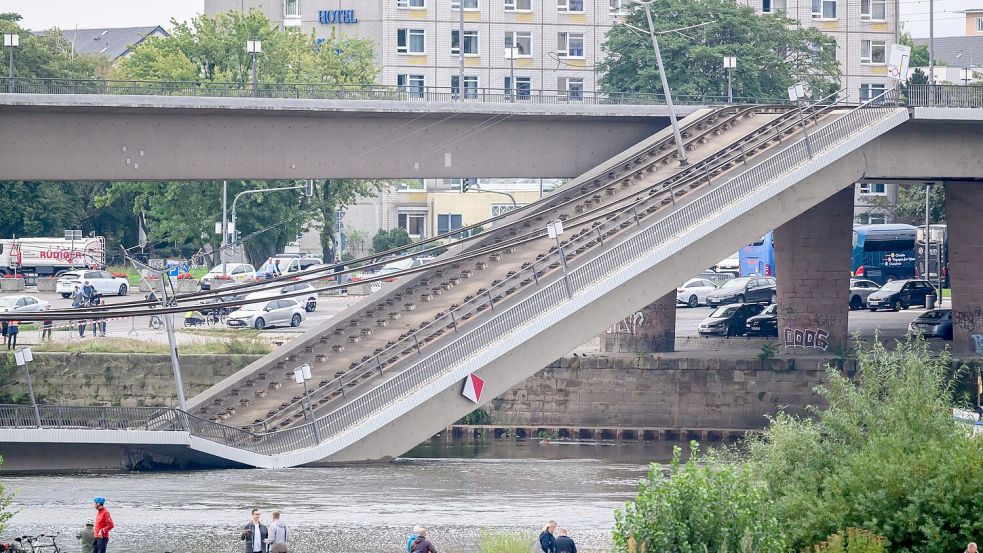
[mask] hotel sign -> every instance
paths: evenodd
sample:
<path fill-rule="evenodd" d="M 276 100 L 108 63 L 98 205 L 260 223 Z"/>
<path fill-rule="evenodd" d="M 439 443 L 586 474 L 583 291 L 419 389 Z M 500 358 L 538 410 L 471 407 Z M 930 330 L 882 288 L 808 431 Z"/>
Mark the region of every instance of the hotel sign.
<path fill-rule="evenodd" d="M 318 21 L 322 24 L 353 24 L 358 22 L 355 12 L 355 10 L 320 10 L 318 13 Z"/>

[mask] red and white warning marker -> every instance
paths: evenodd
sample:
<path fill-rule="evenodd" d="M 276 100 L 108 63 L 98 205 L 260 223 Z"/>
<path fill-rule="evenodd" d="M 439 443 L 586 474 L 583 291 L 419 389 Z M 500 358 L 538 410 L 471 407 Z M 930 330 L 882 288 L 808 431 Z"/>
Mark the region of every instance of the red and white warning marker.
<path fill-rule="evenodd" d="M 466 377 L 462 394 L 467 398 L 476 403 L 480 403 L 481 395 L 484 387 L 485 381 L 475 374 L 471 374 Z"/>

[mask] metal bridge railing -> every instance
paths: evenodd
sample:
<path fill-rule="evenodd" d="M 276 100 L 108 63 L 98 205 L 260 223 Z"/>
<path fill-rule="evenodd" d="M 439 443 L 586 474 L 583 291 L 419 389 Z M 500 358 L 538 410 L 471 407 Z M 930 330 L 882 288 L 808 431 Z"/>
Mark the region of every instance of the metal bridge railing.
<path fill-rule="evenodd" d="M 983 86 L 938 85 L 920 84 L 911 84 L 908 89 L 908 105 L 912 107 L 938 107 L 961 108 L 983 108 Z"/>
<path fill-rule="evenodd" d="M 266 454 L 284 453 L 317 444 L 313 423 L 322 441 L 336 436 L 437 378 L 515 330 L 541 316 L 615 271 L 709 218 L 736 201 L 763 188 L 776 178 L 807 162 L 817 154 L 830 149 L 857 132 L 895 112 L 895 108 L 876 107 L 867 103 L 811 134 L 809 147 L 803 138 L 756 166 L 719 186 L 569 273 L 569 281 L 557 280 L 540 288 L 510 308 L 498 307 L 499 313 L 472 329 L 456 334 L 458 338 L 350 403 L 310 423 L 275 432 L 257 433 L 198 418 L 175 409 L 43 406 L 42 425 L 47 427 L 166 430 L 183 429 L 198 437 L 245 450 Z M 447 332 L 456 332 L 458 321 L 469 319 L 486 310 L 496 312 L 496 304 L 507 296 L 507 288 L 520 278 L 530 278 L 547 265 L 560 262 L 560 252 L 554 248 L 547 256 L 427 325 L 423 331 L 406 338 L 389 349 L 394 352 L 418 347 Z M 606 221 L 579 233 L 564 246 L 569 251 L 603 237 L 606 232 L 638 223 L 635 208 L 627 208 L 610 216 Z M 0 406 L 0 427 L 34 427 L 33 411 L 27 406 Z"/>
<path fill-rule="evenodd" d="M 632 105 L 664 105 L 666 100 L 662 93 L 608 93 L 592 91 L 559 92 L 554 89 L 519 89 L 489 88 L 465 89 L 462 99 L 459 90 L 448 87 L 403 87 L 371 84 L 355 85 L 306 83 L 259 84 L 254 91 L 250 84 L 214 82 L 114 80 L 94 79 L 87 80 L 65 79 L 0 79 L 0 93 L 143 95 L 163 96 L 310 99 L 375 100 L 435 102 L 545 104 Z M 697 105 L 718 105 L 727 103 L 726 96 L 687 96 L 673 95 L 676 104 Z M 787 103 L 781 99 L 759 99 L 734 97 L 735 104 L 764 104 Z"/>

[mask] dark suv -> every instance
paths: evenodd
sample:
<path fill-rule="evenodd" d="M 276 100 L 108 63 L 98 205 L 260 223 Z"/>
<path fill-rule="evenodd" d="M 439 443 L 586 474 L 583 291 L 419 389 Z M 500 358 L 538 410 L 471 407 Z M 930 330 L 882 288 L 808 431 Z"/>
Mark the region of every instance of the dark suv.
<path fill-rule="evenodd" d="M 729 280 L 716 290 L 710 292 L 707 296 L 707 304 L 712 307 L 736 303 L 775 303 L 777 299 L 777 287 L 776 280 L 771 277 L 742 277 Z"/>
<path fill-rule="evenodd" d="M 889 309 L 896 311 L 916 305 L 921 306 L 926 304 L 926 296 L 935 292 L 933 285 L 926 280 L 895 280 L 887 283 L 867 298 L 867 307 L 872 311 L 879 309 Z"/>

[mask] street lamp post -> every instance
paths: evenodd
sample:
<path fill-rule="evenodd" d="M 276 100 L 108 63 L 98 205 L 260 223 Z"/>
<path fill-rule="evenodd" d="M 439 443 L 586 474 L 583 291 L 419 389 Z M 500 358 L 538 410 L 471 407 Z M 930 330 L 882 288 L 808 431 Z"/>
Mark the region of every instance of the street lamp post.
<path fill-rule="evenodd" d="M 650 5 L 654 0 L 643 1 L 639 0 L 633 0 L 638 4 L 642 5 L 645 11 L 653 46 L 655 52 L 662 85 L 666 100 L 670 121 L 673 131 L 678 153 L 678 159 L 680 166 L 684 166 L 688 164 L 684 146 L 675 112 L 671 91 L 669 86 L 654 27 Z"/>
<path fill-rule="evenodd" d="M 569 298 L 572 298 L 572 289 L 569 278 L 568 269 L 564 253 L 559 238 L 564 232 L 563 223 L 559 219 L 547 224 L 547 228 L 548 236 L 556 241 L 557 249 L 561 261 L 564 277 L 564 282 Z"/>
<path fill-rule="evenodd" d="M 808 155 L 811 159 L 813 155 L 810 139 L 808 134 L 806 122 L 804 116 L 804 109 L 800 106 L 800 102 L 809 96 L 809 92 L 803 83 L 799 83 L 788 88 L 789 100 L 795 102 L 800 116 L 800 124 L 802 128 Z"/>
<path fill-rule="evenodd" d="M 732 76 L 733 71 L 736 67 L 736 56 L 725 56 L 723 59 L 724 67 L 727 71 L 728 91 L 728 104 L 733 104 L 733 99 Z"/>
<path fill-rule="evenodd" d="M 9 84 L 7 92 L 14 92 L 14 50 L 19 47 L 19 34 L 15 33 L 4 33 L 4 47 L 8 49 L 9 54 L 8 77 L 8 82 Z"/>
<path fill-rule="evenodd" d="M 30 347 L 25 347 L 15 352 L 15 361 L 17 365 L 24 366 L 27 378 L 28 391 L 33 408 L 37 427 L 41 428 L 42 424 L 38 406 L 33 388 L 32 379 L 28 367 L 28 363 L 34 359 Z"/>
<path fill-rule="evenodd" d="M 252 94 L 253 98 L 258 95 L 257 64 L 257 55 L 261 53 L 261 41 L 257 39 L 248 39 L 246 46 L 247 52 L 251 57 Z"/>
<path fill-rule="evenodd" d="M 458 97 L 459 102 L 464 100 L 464 79 L 465 67 L 464 28 L 465 24 L 464 9 L 464 0 L 458 0 L 459 18 L 459 28 L 458 32 L 459 38 L 459 54 Z"/>
<path fill-rule="evenodd" d="M 516 93 L 515 95 L 516 87 L 514 68 L 514 61 L 517 55 L 517 49 L 514 45 L 511 47 L 505 48 L 505 56 L 510 62 L 510 76 L 509 99 L 511 102 L 515 102 Z"/>
<path fill-rule="evenodd" d="M 306 363 L 294 369 L 295 382 L 304 386 L 304 396 L 306 400 L 309 416 L 309 420 L 311 421 L 314 435 L 317 443 L 320 443 L 319 431 L 314 417 L 313 408 L 311 400 L 306 382 L 312 378 L 310 365 Z"/>

